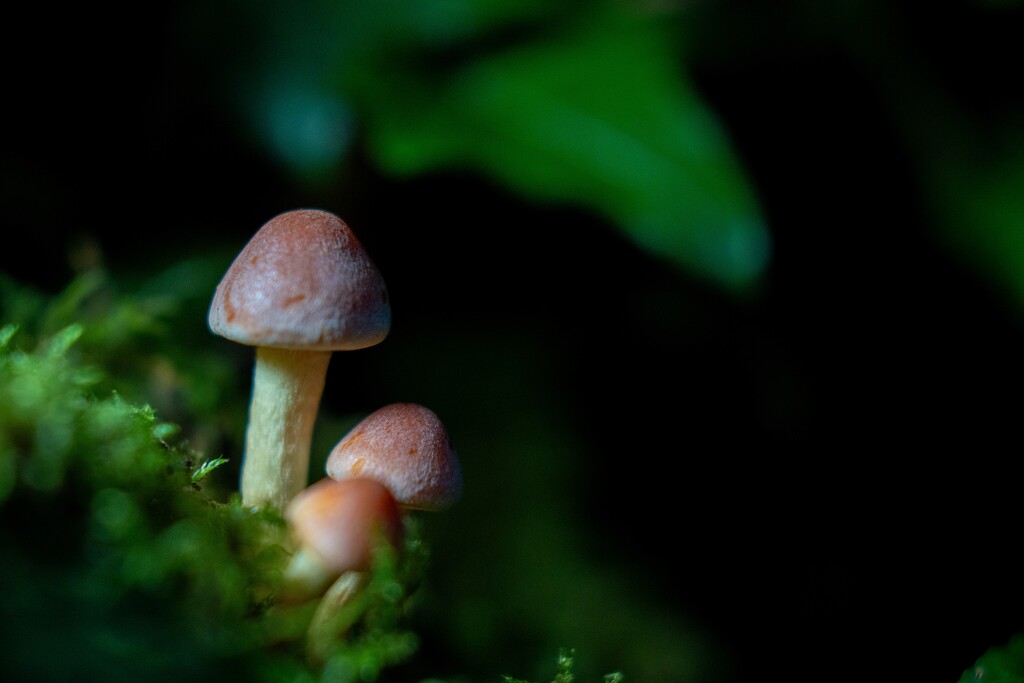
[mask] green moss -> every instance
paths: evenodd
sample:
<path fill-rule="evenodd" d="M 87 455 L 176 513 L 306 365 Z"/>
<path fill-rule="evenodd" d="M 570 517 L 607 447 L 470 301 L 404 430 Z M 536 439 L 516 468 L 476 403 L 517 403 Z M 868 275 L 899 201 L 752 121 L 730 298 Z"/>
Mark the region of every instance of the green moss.
<path fill-rule="evenodd" d="M 574 683 L 575 679 L 574 668 L 574 651 L 571 649 L 561 649 L 558 654 L 556 672 L 551 683 Z M 622 683 L 625 677 L 619 672 L 614 672 L 605 675 L 603 678 L 603 683 Z M 502 676 L 503 683 L 528 683 L 530 682 L 508 676 Z"/>
<path fill-rule="evenodd" d="M 277 512 L 244 510 L 236 494 L 219 501 L 204 486 L 218 475 L 222 458 L 207 459 L 167 443 L 175 428 L 159 421 L 152 407 L 133 405 L 105 387 L 106 375 L 74 352 L 86 329 L 74 323 L 38 340 L 31 351 L 21 350 L 17 325 L 0 326 L 0 523 L 0 582 L 8 596 L 0 609 L 0 635 L 5 643 L 5 656 L 0 659 L 0 679 L 15 680 L 369 680 L 415 653 L 418 641 L 402 624 L 426 555 L 413 525 L 406 552 L 394 557 L 383 553 L 365 590 L 346 609 L 347 627 L 331 634 L 316 662 L 307 656 L 306 632 L 317 600 L 295 605 L 277 605 L 281 572 L 291 550 L 286 526 Z"/>
<path fill-rule="evenodd" d="M 430 556 L 419 517 L 407 517 L 406 544 L 398 555 L 380 543 L 373 572 L 356 595 L 324 619 L 320 597 L 293 605 L 278 599 L 283 570 L 292 555 L 288 530 L 278 510 L 246 510 L 235 491 L 239 445 L 223 435 L 244 420 L 249 386 L 227 379 L 251 373 L 251 356 L 219 343 L 200 323 L 223 264 L 198 260 L 173 266 L 174 278 L 160 273 L 125 293 L 102 270 L 83 273 L 64 292 L 51 297 L 0 275 L 0 583 L 6 594 L 0 605 L 0 680 L 35 681 L 74 680 L 359 682 L 416 678 L 419 637 L 409 629 Z M 566 651 L 559 660 L 556 683 L 572 681 L 573 657 Z M 183 281 L 205 284 L 183 293 L 177 283 Z M 617 683 L 622 677 L 611 673 L 604 682 Z"/>

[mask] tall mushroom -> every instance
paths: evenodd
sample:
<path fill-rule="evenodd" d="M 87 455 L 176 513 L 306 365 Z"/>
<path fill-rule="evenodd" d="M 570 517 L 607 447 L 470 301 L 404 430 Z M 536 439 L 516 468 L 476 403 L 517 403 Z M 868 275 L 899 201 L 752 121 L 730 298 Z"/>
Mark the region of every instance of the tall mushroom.
<path fill-rule="evenodd" d="M 216 289 L 209 312 L 208 324 L 213 333 L 256 348 L 252 391 L 242 467 L 241 490 L 243 503 L 250 507 L 271 506 L 281 509 L 307 484 L 310 441 L 331 354 L 335 351 L 363 349 L 381 342 L 390 330 L 391 313 L 387 290 L 381 274 L 347 224 L 329 211 L 302 209 L 280 214 L 263 225 L 238 255 Z"/>
<path fill-rule="evenodd" d="M 390 489 L 401 507 L 408 509 L 439 510 L 452 505 L 461 494 L 462 478 L 460 463 L 445 426 L 433 411 L 416 403 L 394 403 L 374 411 L 348 432 L 333 449 L 326 462 L 326 472 L 332 479 L 370 478 L 381 482 Z"/>

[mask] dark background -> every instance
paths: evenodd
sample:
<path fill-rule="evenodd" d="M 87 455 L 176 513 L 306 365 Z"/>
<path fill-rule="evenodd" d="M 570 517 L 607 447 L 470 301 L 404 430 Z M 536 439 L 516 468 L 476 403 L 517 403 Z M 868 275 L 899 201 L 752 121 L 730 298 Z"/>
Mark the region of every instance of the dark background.
<path fill-rule="evenodd" d="M 737 296 L 636 246 L 610 220 L 584 207 L 537 201 L 473 169 L 439 169 L 405 178 L 382 171 L 357 137 L 332 183 L 304 183 L 253 143 L 218 95 L 227 46 L 192 43 L 187 3 L 36 11 L 9 23 L 4 50 L 7 132 L 0 165 L 4 235 L 0 271 L 55 294 L 81 269 L 101 263 L 127 288 L 187 258 L 202 256 L 224 266 L 263 222 L 283 210 L 312 205 L 334 211 L 351 224 L 386 277 L 394 307 L 393 333 L 379 347 L 331 361 L 320 438 L 329 445 L 357 415 L 398 399 L 428 404 L 444 419 L 465 462 L 466 499 L 428 524 L 436 545 L 420 653 L 411 675 L 546 676 L 558 646 L 577 646 L 582 681 L 621 667 L 628 680 L 863 680 L 866 676 L 952 682 L 986 650 L 1024 629 L 1019 550 L 1019 398 L 1024 372 L 1020 303 L 984 263 L 960 248 L 973 226 L 951 241 L 937 224 L 938 186 L 925 170 L 932 154 L 964 146 L 978 159 L 999 150 L 994 131 L 1021 110 L 1020 4 L 1004 3 L 837 3 L 834 16 L 803 3 L 696 3 L 665 9 L 665 21 L 685 25 L 690 47 L 679 63 L 726 131 L 759 201 L 773 241 L 772 260 L 755 286 Z M 250 352 L 211 338 L 206 344 L 238 365 L 236 393 L 244 401 Z M 198 304 L 189 339 L 202 339 L 205 313 Z M 237 446 L 243 425 L 235 423 L 219 447 Z M 681 672 L 673 663 L 691 654 L 701 664 Z M 245 22 L 223 40 L 245 43 Z"/>

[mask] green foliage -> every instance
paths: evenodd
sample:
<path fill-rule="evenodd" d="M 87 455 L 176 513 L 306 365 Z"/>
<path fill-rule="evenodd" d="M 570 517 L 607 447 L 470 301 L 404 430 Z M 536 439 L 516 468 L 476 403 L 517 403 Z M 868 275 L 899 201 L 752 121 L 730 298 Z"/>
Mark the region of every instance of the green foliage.
<path fill-rule="evenodd" d="M 723 129 L 684 74 L 680 28 L 659 14 L 626 9 L 614 2 L 560 4 L 485 2 L 446 3 L 351 2 L 298 7 L 241 4 L 228 13 L 232 25 L 241 17 L 255 25 L 256 48 L 246 64 L 233 63 L 225 91 L 236 94 L 238 111 L 265 148 L 302 183 L 331 182 L 358 134 L 382 169 L 400 176 L 456 168 L 479 173 L 534 201 L 572 204 L 604 217 L 639 246 L 689 272 L 726 288 L 746 289 L 761 276 L 770 256 L 770 238 L 752 189 Z"/>
<path fill-rule="evenodd" d="M 730 21 L 732 12 L 659 3 L 470 1 L 418 3 L 366 0 L 342 3 L 272 4 L 230 2 L 196 8 L 190 43 L 205 51 L 224 50 L 221 60 L 202 59 L 224 68 L 213 87 L 262 147 L 299 185 L 337 188 L 354 148 L 362 146 L 386 173 L 408 176 L 455 168 L 479 174 L 532 201 L 568 203 L 600 214 L 637 244 L 686 271 L 730 288 L 744 289 L 761 278 L 771 257 L 772 240 L 749 174 L 732 149 L 730 135 L 686 75 L 695 50 L 688 37 L 721 29 L 717 21 Z M 910 148 L 937 238 L 1020 301 L 1024 299 L 1020 186 L 1022 149 L 1019 111 L 1000 119 L 974 122 L 940 91 L 921 54 L 903 52 L 898 15 L 884 3 L 803 3 L 789 7 L 787 24 L 816 26 L 813 35 L 831 50 L 846 50 L 887 95 L 888 115 L 903 126 L 899 142 Z M 1018 0 L 975 0 L 982 10 L 995 14 L 1020 7 Z M 220 45 L 239 23 L 248 27 L 246 44 Z M 777 46 L 745 39 L 739 30 L 734 51 Z M 813 55 L 822 45 L 796 45 Z"/>
<path fill-rule="evenodd" d="M 171 433 L 150 406 L 134 406 L 115 393 L 98 391 L 107 378 L 98 368 L 83 363 L 75 346 L 88 332 L 76 323 L 38 340 L 33 351 L 19 349 L 18 325 L 0 326 L 0 557 L 0 581 L 7 597 L 0 608 L 0 632 L 5 644 L 0 673 L 5 680 L 170 680 L 323 681 L 373 680 L 385 669 L 413 655 L 418 641 L 402 625 L 426 555 L 413 525 L 406 550 L 399 557 L 383 554 L 364 591 L 347 608 L 347 628 L 324 645 L 325 662 L 311 660 L 307 651 L 307 631 L 318 599 L 296 604 L 278 604 L 282 568 L 292 550 L 286 527 L 278 512 L 243 509 L 237 494 L 225 502 L 213 498 L 203 486 L 218 474 L 221 457 L 204 462 L 160 438 Z"/>
<path fill-rule="evenodd" d="M 215 259 L 197 259 L 176 264 L 163 271 L 150 272 L 137 286 L 131 287 L 122 273 L 117 282 L 106 269 L 94 268 L 80 272 L 59 294 L 49 296 L 0 272 L 0 319 L 19 322 L 21 343 L 27 347 L 71 325 L 82 325 L 81 337 L 75 342 L 76 354 L 106 371 L 100 379 L 102 389 L 116 389 L 128 396 L 148 396 L 161 401 L 157 409 L 163 414 L 173 408 L 175 419 L 209 415 L 217 403 L 229 403 L 225 387 L 231 387 L 228 377 L 233 365 L 207 341 L 212 338 L 202 323 L 212 290 L 224 267 Z M 193 285 L 197 291 L 181 286 L 181 281 Z"/>
<path fill-rule="evenodd" d="M 90 391 L 100 396 L 115 391 L 132 404 L 148 403 L 163 419 L 155 428 L 158 439 L 176 440 L 182 450 L 195 451 L 193 459 L 204 460 L 203 454 L 237 453 L 242 433 L 233 426 L 244 425 L 249 387 L 246 378 L 251 371 L 251 357 L 232 345 L 215 343 L 220 340 L 209 333 L 204 323 L 209 297 L 229 260 L 208 256 L 183 259 L 163 268 L 150 264 L 136 280 L 121 271 L 116 277 L 101 267 L 82 271 L 61 291 L 51 296 L 0 273 L 0 321 L 17 321 L 19 344 L 28 349 L 64 329 L 79 325 L 82 331 L 72 350 L 80 368 L 101 368 Z M 237 476 L 238 457 L 228 459 L 219 478 L 211 478 L 207 483 L 225 490 L 233 488 L 232 476 Z"/>
<path fill-rule="evenodd" d="M 358 95 L 367 102 L 369 142 L 383 166 L 394 173 L 419 173 L 443 166 L 476 170 L 511 187 L 524 196 L 588 207 L 608 218 L 638 244 L 688 270 L 724 285 L 742 288 L 758 278 L 767 264 L 769 239 L 752 194 L 723 131 L 675 65 L 679 62 L 678 49 L 664 23 L 620 12 L 604 11 L 587 14 L 553 34 L 490 53 L 440 76 L 408 68 L 395 70 L 396 90 L 381 89 L 368 73 L 358 81 Z"/>
<path fill-rule="evenodd" d="M 573 683 L 575 680 L 574 671 L 574 651 L 570 649 L 563 649 L 559 651 L 557 665 L 556 673 L 551 683 Z M 614 672 L 605 675 L 603 678 L 603 683 L 621 683 L 625 680 L 623 675 L 619 672 Z M 502 676 L 504 683 L 530 683 L 527 681 L 507 676 Z"/>
<path fill-rule="evenodd" d="M 960 158 L 933 158 L 929 169 L 936 219 L 950 248 L 1009 293 L 1018 308 L 1024 303 L 1024 194 L 1021 189 L 1024 178 L 1024 137 L 996 133 L 999 143 L 986 150 L 980 143 Z M 959 139 L 970 139 L 972 135 L 959 135 Z"/>
<path fill-rule="evenodd" d="M 228 462 L 228 459 L 224 458 L 215 458 L 202 464 L 193 471 L 191 478 L 193 483 L 197 483 L 203 479 L 215 469 Z"/>
<path fill-rule="evenodd" d="M 886 96 L 887 113 L 900 127 L 900 142 L 908 147 L 915 169 L 915 181 L 923 192 L 931 237 L 957 259 L 988 279 L 1018 312 L 1024 310 L 1024 196 L 1020 189 L 1024 180 L 1024 119 L 1017 103 L 981 117 L 971 103 L 957 100 L 957 88 L 948 88 L 948 76 L 917 52 L 911 41 L 896 39 L 904 29 L 887 3 L 843 3 L 843 20 L 816 34 L 832 43 L 848 44 L 851 57 L 859 61 Z M 837 8 L 831 4 L 807 2 L 803 11 L 816 22 L 828 22 Z M 985 12 L 995 16 L 1020 4 L 1015 0 L 976 0 Z M 886 40 L 878 40 L 881 35 L 891 36 Z"/>
<path fill-rule="evenodd" d="M 1024 683 L 1024 634 L 1019 634 L 1010 640 L 1007 644 L 991 648 L 981 656 L 973 666 L 965 671 L 959 679 L 959 683 Z"/>

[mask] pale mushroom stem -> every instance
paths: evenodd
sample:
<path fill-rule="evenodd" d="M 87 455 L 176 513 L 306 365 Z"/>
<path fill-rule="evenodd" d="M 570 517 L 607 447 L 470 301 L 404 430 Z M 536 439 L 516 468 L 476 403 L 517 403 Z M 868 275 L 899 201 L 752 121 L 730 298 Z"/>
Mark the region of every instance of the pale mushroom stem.
<path fill-rule="evenodd" d="M 243 504 L 250 507 L 272 506 L 281 509 L 307 485 L 311 436 L 324 385 L 331 352 L 257 347 L 253 379 L 253 386 L 242 467 L 241 490 Z"/>
<path fill-rule="evenodd" d="M 307 547 L 300 547 L 292 557 L 283 574 L 283 589 L 282 598 L 288 601 L 298 601 L 310 598 L 323 592 L 327 584 L 332 579 L 332 573 L 315 551 Z"/>
<path fill-rule="evenodd" d="M 368 583 L 369 576 L 367 572 L 350 570 L 341 574 L 321 598 L 311 619 L 307 632 L 307 656 L 313 663 L 323 664 L 326 660 L 331 648 L 347 631 L 352 624 L 350 619 L 345 619 L 341 611 Z"/>

